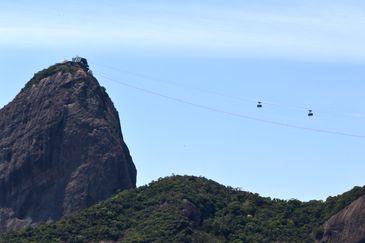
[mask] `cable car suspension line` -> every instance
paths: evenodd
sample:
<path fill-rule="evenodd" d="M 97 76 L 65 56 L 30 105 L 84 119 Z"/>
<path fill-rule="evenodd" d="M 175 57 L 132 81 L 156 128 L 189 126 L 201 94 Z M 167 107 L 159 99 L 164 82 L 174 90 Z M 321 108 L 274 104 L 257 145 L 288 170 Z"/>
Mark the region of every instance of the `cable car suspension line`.
<path fill-rule="evenodd" d="M 314 115 L 313 110 L 309 107 L 302 106 L 298 105 L 294 105 L 291 103 L 290 105 L 286 104 L 282 104 L 274 102 L 262 101 L 263 100 L 258 101 L 254 99 L 246 97 L 241 97 L 229 95 L 220 92 L 209 90 L 204 89 L 192 86 L 166 80 L 154 77 L 147 75 L 134 72 L 127 70 L 114 67 L 106 65 L 98 64 L 93 64 L 95 65 L 106 68 L 137 77 L 142 78 L 140 79 L 148 80 L 156 82 L 163 83 L 186 89 L 194 90 L 200 92 L 213 95 L 238 101 L 248 103 L 257 103 L 257 108 L 261 108 L 265 105 L 268 105 L 291 109 L 306 111 L 308 116 L 310 117 Z M 316 112 L 330 115 L 335 116 L 342 116 L 360 119 L 365 117 L 360 116 L 356 116 L 352 114 L 335 112 L 333 111 L 328 111 L 320 109 L 316 109 Z"/>
<path fill-rule="evenodd" d="M 335 135 L 350 137 L 361 138 L 365 138 L 365 135 L 361 135 L 337 131 L 322 129 L 313 128 L 296 125 L 264 119 L 253 117 L 238 113 L 231 112 L 195 103 L 179 98 L 174 97 L 157 92 L 136 86 L 120 81 L 110 78 L 100 73 L 96 75 L 98 75 L 108 80 L 133 89 L 137 90 L 156 96 L 160 97 L 180 103 L 188 105 L 202 109 L 210 111 L 244 119 L 249 120 L 285 127 L 303 130 L 320 133 Z"/>

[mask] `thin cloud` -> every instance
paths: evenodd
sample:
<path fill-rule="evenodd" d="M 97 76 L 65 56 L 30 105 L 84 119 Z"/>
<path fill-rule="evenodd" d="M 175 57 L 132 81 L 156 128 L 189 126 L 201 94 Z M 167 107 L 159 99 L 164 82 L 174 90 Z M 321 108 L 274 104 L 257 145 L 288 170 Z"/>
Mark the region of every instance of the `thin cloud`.
<path fill-rule="evenodd" d="M 180 54 L 232 56 L 257 56 L 284 57 L 300 59 L 365 61 L 365 49 L 363 45 L 365 41 L 365 19 L 355 7 L 347 6 L 347 9 L 342 6 L 333 7 L 329 10 L 325 9 L 307 9 L 303 10 L 290 6 L 285 9 L 270 11 L 248 10 L 243 7 L 237 9 L 229 8 L 213 8 L 207 4 L 205 10 L 196 11 L 191 6 L 179 9 L 171 5 L 154 12 L 133 11 L 113 12 L 106 14 L 82 12 L 78 15 L 74 12 L 69 13 L 65 16 L 53 14 L 38 14 L 33 17 L 31 13 L 23 14 L 23 18 L 18 18 L 18 13 L 4 13 L 3 17 L 4 21 L 0 24 L 1 46 L 64 47 L 94 47 L 102 49 L 126 49 L 147 50 Z"/>

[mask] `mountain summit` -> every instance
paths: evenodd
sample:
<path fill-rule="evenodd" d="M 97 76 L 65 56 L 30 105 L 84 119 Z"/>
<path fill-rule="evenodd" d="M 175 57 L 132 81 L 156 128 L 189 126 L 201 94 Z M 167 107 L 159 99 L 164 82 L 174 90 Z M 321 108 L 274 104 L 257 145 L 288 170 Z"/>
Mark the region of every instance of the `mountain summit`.
<path fill-rule="evenodd" d="M 118 113 L 105 90 L 92 75 L 85 63 L 74 61 L 54 65 L 35 74 L 13 101 L 0 110 L 0 232 L 21 228 L 27 225 L 56 220 L 63 216 L 90 206 L 114 194 L 119 190 L 136 187 L 136 170 L 128 149 L 123 140 Z"/>

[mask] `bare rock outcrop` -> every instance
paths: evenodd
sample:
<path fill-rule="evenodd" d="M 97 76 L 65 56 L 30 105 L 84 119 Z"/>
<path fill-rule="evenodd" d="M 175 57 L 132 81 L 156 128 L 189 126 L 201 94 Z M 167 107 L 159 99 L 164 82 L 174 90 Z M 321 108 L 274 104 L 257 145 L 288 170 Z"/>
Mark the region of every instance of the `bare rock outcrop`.
<path fill-rule="evenodd" d="M 365 243 L 365 196 L 362 196 L 353 202 L 348 206 L 333 216 L 327 221 L 323 225 L 324 232 L 322 240 L 319 242 L 338 243 Z"/>
<path fill-rule="evenodd" d="M 75 62 L 66 62 L 61 64 L 57 64 L 36 74 L 33 78 L 16 97 L 13 101 L 0 110 L 0 232 L 20 228 L 26 225 L 56 220 L 63 216 L 90 206 L 110 196 L 120 190 L 136 187 L 136 169 L 122 136 L 118 113 L 105 90 L 83 65 Z"/>

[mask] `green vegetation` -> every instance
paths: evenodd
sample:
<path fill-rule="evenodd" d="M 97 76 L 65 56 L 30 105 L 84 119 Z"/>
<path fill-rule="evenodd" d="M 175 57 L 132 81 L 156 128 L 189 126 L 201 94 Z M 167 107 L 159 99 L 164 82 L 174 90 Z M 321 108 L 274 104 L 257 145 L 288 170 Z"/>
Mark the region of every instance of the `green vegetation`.
<path fill-rule="evenodd" d="M 104 240 L 123 242 L 313 242 L 315 238 L 321 238 L 321 230 L 319 226 L 328 218 L 360 196 L 365 194 L 365 188 L 356 187 L 352 190 L 342 195 L 328 198 L 325 202 L 321 201 L 302 202 L 297 200 L 284 200 L 265 198 L 258 195 L 223 186 L 213 181 L 201 177 L 179 176 L 173 176 L 153 182 L 149 185 L 135 189 L 124 191 L 107 200 L 81 212 L 65 218 L 55 223 L 26 229 L 0 237 L 0 243 L 25 242 L 97 242 Z"/>
<path fill-rule="evenodd" d="M 76 73 L 80 68 L 77 64 L 69 62 L 65 62 L 67 63 L 57 64 L 53 65 L 34 74 L 34 75 L 30 81 L 26 83 L 25 87 L 21 90 L 23 91 L 31 87 L 35 84 L 38 84 L 41 80 L 58 72 L 68 72 L 72 74 Z"/>

